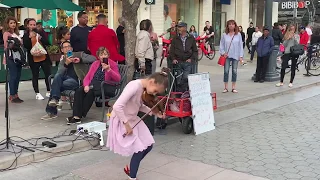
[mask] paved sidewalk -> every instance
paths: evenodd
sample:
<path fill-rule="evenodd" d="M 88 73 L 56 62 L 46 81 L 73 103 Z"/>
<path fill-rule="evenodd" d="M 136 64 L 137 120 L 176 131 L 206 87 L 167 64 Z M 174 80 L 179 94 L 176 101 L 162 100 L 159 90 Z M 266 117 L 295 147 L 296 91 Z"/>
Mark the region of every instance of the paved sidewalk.
<path fill-rule="evenodd" d="M 215 114 L 218 127 L 213 131 L 196 136 L 191 136 L 158 146 L 156 151 L 161 153 L 217 166 L 274 180 L 289 180 L 293 179 L 310 180 L 320 180 L 320 135 L 319 131 L 320 127 L 320 123 L 319 118 L 320 114 L 320 87 L 314 87 L 294 94 L 290 94 L 284 95 L 275 99 L 270 99 L 221 112 Z"/>
<path fill-rule="evenodd" d="M 193 161 L 183 159 L 171 156 L 150 152 L 142 162 L 138 177 L 139 180 L 267 180 L 267 179 L 246 174 L 222 168 L 215 166 Z M 75 170 L 68 176 L 73 178 L 78 177 L 83 178 L 89 180 L 104 180 L 108 179 L 113 180 L 125 180 L 125 176 L 123 172 L 123 165 L 129 162 L 129 158 L 124 158 L 119 156 L 110 160 L 104 161 L 100 163 L 85 167 Z M 68 180 L 64 177 L 56 180 Z"/>

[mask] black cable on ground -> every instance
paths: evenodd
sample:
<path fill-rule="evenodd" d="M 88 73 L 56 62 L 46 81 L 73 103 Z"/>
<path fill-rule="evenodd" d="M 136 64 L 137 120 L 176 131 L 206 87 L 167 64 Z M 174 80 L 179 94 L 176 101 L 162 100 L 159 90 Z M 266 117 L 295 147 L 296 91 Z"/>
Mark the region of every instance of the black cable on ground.
<path fill-rule="evenodd" d="M 100 139 L 99 135 L 96 134 L 92 135 L 83 134 L 77 135 L 76 139 L 68 140 L 64 140 L 58 141 L 60 140 L 55 140 L 56 138 L 72 136 L 74 136 L 69 134 L 67 136 L 66 133 L 70 128 L 62 132 L 61 136 L 60 134 L 61 132 L 58 133 L 58 135 L 51 138 L 49 137 L 44 137 L 25 139 L 21 137 L 17 136 L 13 136 L 11 137 L 11 141 L 15 143 L 21 143 L 25 142 L 32 146 L 29 146 L 28 148 L 47 153 L 53 154 L 57 154 L 64 153 L 70 151 L 74 148 L 74 142 L 78 140 L 84 140 L 88 142 L 91 146 L 91 148 L 87 150 L 73 152 L 66 154 L 50 156 L 49 158 L 40 161 L 36 161 L 29 163 L 25 165 L 18 166 L 17 160 L 22 154 L 24 149 L 20 149 L 20 151 L 15 151 L 15 147 L 11 144 L 12 151 L 8 150 L 3 150 L 7 147 L 0 149 L 0 152 L 12 153 L 15 155 L 15 159 L 9 167 L 2 169 L 0 169 L 0 172 L 11 170 L 13 170 L 17 168 L 26 166 L 34 163 L 38 163 L 43 162 L 50 159 L 54 157 L 61 157 L 73 154 L 84 152 L 91 150 L 109 151 L 107 150 L 102 150 L 102 148 L 94 148 L 100 144 Z M 41 149 L 45 147 L 41 146 L 38 145 L 38 141 L 42 139 L 45 139 L 50 140 L 56 143 L 71 142 L 72 144 L 71 148 L 67 150 L 56 152 L 52 152 Z M 95 140 L 95 138 L 99 140 L 97 144 L 95 145 L 90 142 L 91 140 Z M 22 139 L 20 141 L 18 140 L 13 140 L 12 138 Z M 4 143 L 5 140 L 0 141 Z M 96 135 L 97 137 L 93 136 Z M 31 142 L 34 141 L 36 142 Z"/>

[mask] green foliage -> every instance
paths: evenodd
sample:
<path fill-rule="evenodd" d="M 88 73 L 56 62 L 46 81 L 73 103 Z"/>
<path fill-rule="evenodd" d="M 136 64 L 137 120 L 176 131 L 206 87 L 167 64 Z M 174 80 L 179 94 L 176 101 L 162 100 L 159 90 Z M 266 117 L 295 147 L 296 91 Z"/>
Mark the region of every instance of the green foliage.
<path fill-rule="evenodd" d="M 11 10 L 4 8 L 0 8 L 0 21 L 1 25 L 2 25 L 7 16 L 14 16 L 14 14 L 13 10 Z"/>
<path fill-rule="evenodd" d="M 59 53 L 59 46 L 57 45 L 49 45 L 51 46 L 47 46 L 47 50 L 48 54 L 55 54 Z"/>

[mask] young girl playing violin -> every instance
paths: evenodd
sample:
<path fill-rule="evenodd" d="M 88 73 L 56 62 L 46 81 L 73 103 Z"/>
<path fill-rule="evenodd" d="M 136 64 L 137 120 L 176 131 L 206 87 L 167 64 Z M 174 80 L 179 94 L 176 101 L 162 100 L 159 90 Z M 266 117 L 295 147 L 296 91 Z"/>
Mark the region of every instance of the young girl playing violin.
<path fill-rule="evenodd" d="M 168 74 L 169 72 L 167 68 L 163 68 L 162 72 L 157 72 L 144 79 L 136 80 L 129 82 L 118 99 L 113 106 L 113 110 L 111 114 L 109 127 L 107 141 L 107 147 L 114 152 L 124 156 L 132 156 L 130 164 L 130 170 L 127 166 L 124 171 L 128 176 L 129 180 L 136 180 L 136 176 L 138 171 L 141 160 L 152 150 L 152 146 L 155 142 L 146 124 L 142 120 L 140 123 L 140 119 L 137 115 L 139 111 L 146 113 L 150 112 L 150 108 L 143 104 L 142 95 L 145 93 L 152 95 L 160 94 L 164 92 L 168 85 Z M 162 113 L 158 111 L 153 111 L 151 113 L 163 119 Z M 126 137 L 122 136 L 126 133 Z"/>

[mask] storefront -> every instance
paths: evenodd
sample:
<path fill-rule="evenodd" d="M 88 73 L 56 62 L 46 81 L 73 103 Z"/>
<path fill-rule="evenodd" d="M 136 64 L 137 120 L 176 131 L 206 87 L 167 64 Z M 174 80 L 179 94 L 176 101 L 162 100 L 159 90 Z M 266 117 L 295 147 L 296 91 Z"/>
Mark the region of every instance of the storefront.
<path fill-rule="evenodd" d="M 288 24 L 297 23 L 303 25 L 305 25 L 310 23 L 312 24 L 315 20 L 317 23 L 318 19 L 317 18 L 320 14 L 320 10 L 319 5 L 320 5 L 319 1 L 313 1 L 309 0 L 305 1 L 297 2 L 291 0 L 287 0 L 285 1 L 279 2 L 278 7 L 279 14 L 278 15 L 279 22 L 284 24 Z M 295 16 L 295 9 L 296 11 L 296 19 Z"/>
<path fill-rule="evenodd" d="M 199 25 L 200 5 L 200 0 L 164 0 L 164 12 L 163 14 L 164 18 L 164 22 L 163 27 L 164 25 L 163 32 L 164 32 L 169 28 L 171 27 L 171 22 L 173 21 L 177 22 L 182 21 L 187 23 L 189 28 L 193 25 L 195 26 L 197 31 L 200 32 Z"/>

